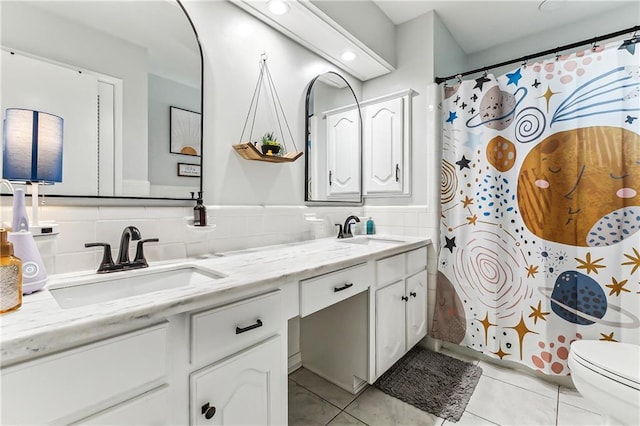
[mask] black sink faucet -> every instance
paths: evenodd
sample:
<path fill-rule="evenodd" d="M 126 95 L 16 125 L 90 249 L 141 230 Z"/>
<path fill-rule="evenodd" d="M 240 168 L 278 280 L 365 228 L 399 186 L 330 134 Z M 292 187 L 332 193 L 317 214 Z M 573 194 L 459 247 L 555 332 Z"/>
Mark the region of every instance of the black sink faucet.
<path fill-rule="evenodd" d="M 101 242 L 93 243 L 85 243 L 86 248 L 100 246 L 104 248 L 103 258 L 96 273 L 105 273 L 149 267 L 145 258 L 143 250 L 143 245 L 148 242 L 159 242 L 158 238 L 142 239 L 140 231 L 135 226 L 128 226 L 124 228 L 121 236 L 119 253 L 117 263 L 113 263 L 110 244 Z M 135 258 L 132 262 L 129 258 L 129 245 L 131 240 L 138 240 Z"/>
<path fill-rule="evenodd" d="M 351 215 L 345 221 L 343 228 L 343 236 L 344 238 L 353 236 L 352 230 L 352 226 L 357 222 L 361 222 L 357 216 Z"/>
<path fill-rule="evenodd" d="M 129 254 L 129 244 L 130 240 L 141 240 L 141 234 L 139 230 L 134 226 L 128 226 L 124 228 L 121 236 L 120 243 L 119 253 L 117 263 L 121 265 L 125 265 L 130 263 Z"/>

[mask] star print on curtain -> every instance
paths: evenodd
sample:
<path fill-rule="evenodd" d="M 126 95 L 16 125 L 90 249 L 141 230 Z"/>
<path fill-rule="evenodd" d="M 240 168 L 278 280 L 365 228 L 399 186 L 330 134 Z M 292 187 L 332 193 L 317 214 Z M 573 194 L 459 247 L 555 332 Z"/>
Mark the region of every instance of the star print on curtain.
<path fill-rule="evenodd" d="M 635 48 L 640 38 L 634 38 L 520 67 L 501 76 L 485 75 L 444 89 L 443 114 L 443 157 L 441 167 L 441 234 L 435 311 L 431 336 L 468 347 L 490 356 L 519 363 L 551 375 L 568 375 L 567 361 L 571 342 L 580 339 L 622 341 L 640 345 L 640 119 L 640 54 Z"/>

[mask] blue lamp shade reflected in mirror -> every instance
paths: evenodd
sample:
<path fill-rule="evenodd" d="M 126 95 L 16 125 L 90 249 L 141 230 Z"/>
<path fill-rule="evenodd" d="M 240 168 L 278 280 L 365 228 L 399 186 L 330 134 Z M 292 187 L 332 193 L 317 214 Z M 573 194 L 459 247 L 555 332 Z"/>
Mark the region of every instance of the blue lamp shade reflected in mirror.
<path fill-rule="evenodd" d="M 24 109 L 8 108 L 5 115 L 3 138 L 3 178 L 11 181 L 53 183 L 62 181 L 63 121 L 61 117 L 48 113 Z"/>

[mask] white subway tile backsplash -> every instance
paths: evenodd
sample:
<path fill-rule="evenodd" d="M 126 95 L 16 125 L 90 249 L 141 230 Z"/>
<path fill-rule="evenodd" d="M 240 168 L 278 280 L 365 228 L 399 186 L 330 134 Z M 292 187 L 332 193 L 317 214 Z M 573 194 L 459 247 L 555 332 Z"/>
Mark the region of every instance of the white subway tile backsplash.
<path fill-rule="evenodd" d="M 205 241 L 190 243 L 186 244 L 186 256 L 189 258 L 193 258 L 205 255 L 209 253 L 208 246 L 208 241 L 204 240 Z"/>
<path fill-rule="evenodd" d="M 145 257 L 148 262 L 160 261 L 170 259 L 183 259 L 187 258 L 186 244 L 182 243 L 162 244 L 156 243 L 145 243 L 144 250 Z"/>
<path fill-rule="evenodd" d="M 95 254 L 97 250 L 88 250 L 88 252 L 70 253 L 56 255 L 55 272 L 57 274 L 61 274 L 82 271 L 96 271 L 102 258 L 102 251 L 100 250 L 98 255 Z"/>
<path fill-rule="evenodd" d="M 40 215 L 40 219 L 44 221 L 53 221 L 57 222 L 68 221 L 95 221 L 98 216 L 99 211 L 99 207 L 81 206 L 68 207 L 64 206 L 51 206 L 47 205 L 45 200 L 45 205 L 40 207 L 39 213 Z"/>
<path fill-rule="evenodd" d="M 55 239 L 57 243 L 57 252 L 62 254 L 67 253 L 83 251 L 85 249 L 84 244 L 86 243 L 97 242 L 95 228 L 96 230 L 96 225 L 94 221 L 68 221 L 65 218 L 65 221 L 59 221 L 58 224 L 59 235 Z"/>
<path fill-rule="evenodd" d="M 145 218 L 155 218 L 159 219 L 166 218 L 183 218 L 187 217 L 191 218 L 193 215 L 193 208 L 187 207 L 145 207 Z"/>
<path fill-rule="evenodd" d="M 99 208 L 98 215 L 99 219 L 109 219 L 120 220 L 129 218 L 134 219 L 147 217 L 145 207 L 125 207 L 127 208 L 112 206 L 101 206 Z"/>
<path fill-rule="evenodd" d="M 56 274 L 96 269 L 102 257 L 102 250 L 84 248 L 85 242 L 105 242 L 111 244 L 114 258 L 117 258 L 120 236 L 125 226 L 133 225 L 140 229 L 143 238 L 159 238 L 159 243 L 149 243 L 144 247 L 148 261 L 179 259 L 254 247 L 294 242 L 319 237 L 332 237 L 338 234 L 334 223 L 342 224 L 349 215 L 364 217 L 372 216 L 376 226 L 376 233 L 434 237 L 438 219 L 423 206 L 308 207 L 302 206 L 207 206 L 210 222 L 215 228 L 200 229 L 187 226 L 186 218 L 191 218 L 192 207 L 81 207 L 47 206 L 43 220 L 53 220 L 59 223 L 60 234 L 55 238 L 56 246 L 47 246 L 42 249 L 43 258 L 47 257 Z M 3 205 L 1 209 L 3 220 L 10 220 L 10 209 Z M 136 245 L 134 241 L 130 245 L 130 257 L 134 257 Z M 321 222 L 309 222 L 305 217 L 313 217 Z"/>
<path fill-rule="evenodd" d="M 420 215 L 416 212 L 406 212 L 404 215 L 405 222 L 405 226 L 408 227 L 416 227 L 416 229 L 419 225 L 418 216 Z"/>

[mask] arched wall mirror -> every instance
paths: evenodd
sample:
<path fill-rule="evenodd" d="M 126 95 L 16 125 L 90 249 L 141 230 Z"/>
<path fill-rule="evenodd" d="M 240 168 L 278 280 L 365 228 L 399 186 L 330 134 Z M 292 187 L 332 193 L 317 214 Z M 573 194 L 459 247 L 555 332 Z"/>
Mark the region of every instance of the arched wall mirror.
<path fill-rule="evenodd" d="M 306 96 L 305 119 L 306 138 L 305 157 L 305 180 L 306 184 L 305 201 L 325 203 L 362 203 L 362 123 L 360 110 L 357 98 L 351 86 L 339 73 L 327 72 L 314 78 L 308 88 Z"/>
<path fill-rule="evenodd" d="M 63 173 L 62 182 L 46 188 L 43 193 L 59 197 L 81 197 L 102 198 L 163 199 L 191 199 L 190 192 L 201 191 L 202 127 L 202 54 L 196 33 L 186 13 L 177 1 L 160 0 L 123 2 L 105 1 L 8 1 L 0 2 L 2 23 L 1 36 L 2 48 L 1 103 L 3 118 L 7 108 L 33 109 L 58 115 L 64 119 Z"/>

